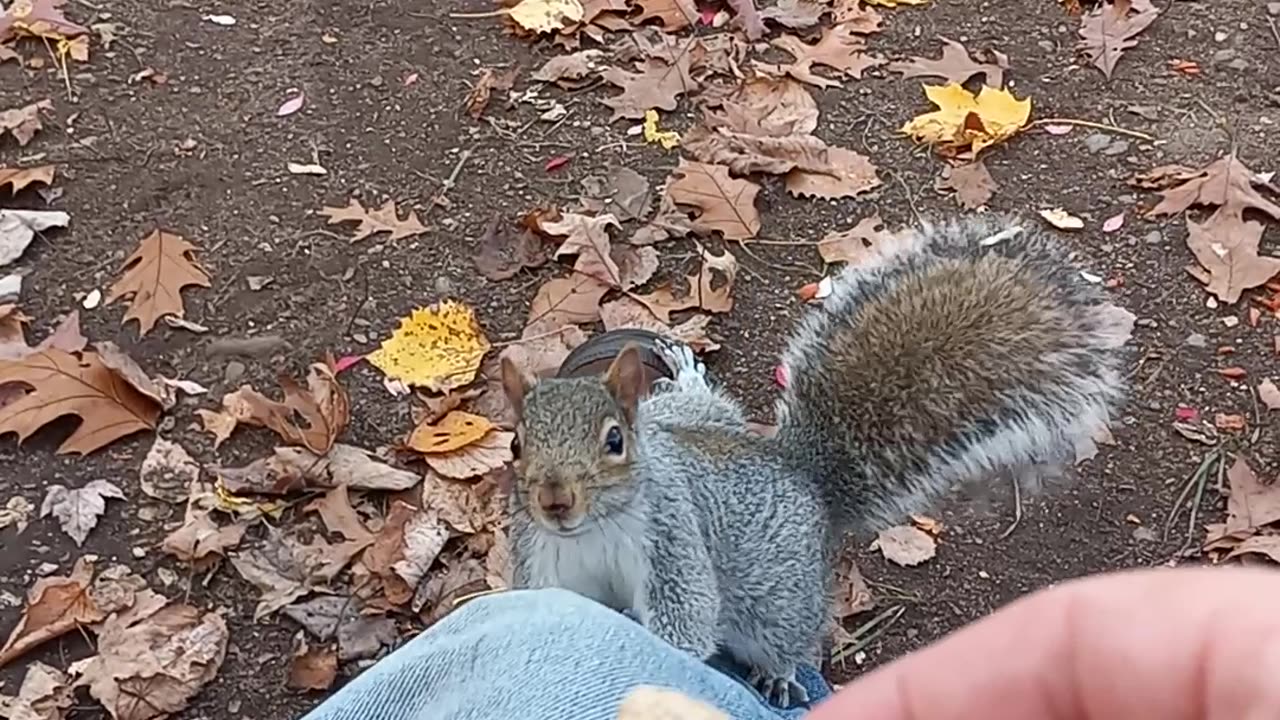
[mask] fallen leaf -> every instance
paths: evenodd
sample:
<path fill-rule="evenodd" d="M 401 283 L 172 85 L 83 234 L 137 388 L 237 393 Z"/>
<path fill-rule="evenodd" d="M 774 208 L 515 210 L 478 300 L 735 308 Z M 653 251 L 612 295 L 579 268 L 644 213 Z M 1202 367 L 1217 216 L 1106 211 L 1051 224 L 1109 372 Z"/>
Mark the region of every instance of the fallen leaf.
<path fill-rule="evenodd" d="M 646 305 L 630 297 L 622 296 L 600 306 L 601 319 L 607 331 L 628 328 L 640 328 L 671 338 L 682 341 L 698 353 L 714 351 L 721 346 L 708 336 L 708 326 L 711 320 L 710 316 L 697 314 L 675 326 L 670 326 L 658 319 Z"/>
<path fill-rule="evenodd" d="M 741 176 L 759 172 L 774 174 L 783 174 L 797 168 L 819 171 L 829 169 L 832 164 L 828 146 L 819 138 L 806 134 L 797 134 L 782 136 L 755 135 L 733 131 L 724 127 L 709 129 L 703 126 L 694 126 L 685 136 L 684 146 L 690 156 L 703 163 L 727 166 L 732 174 Z"/>
<path fill-rule="evenodd" d="M 835 568 L 835 581 L 836 593 L 833 613 L 837 619 L 842 620 L 874 608 L 876 603 L 868 586 L 857 566 L 853 553 L 846 552 L 841 554 Z"/>
<path fill-rule="evenodd" d="M 550 256 L 540 235 L 506 222 L 501 215 L 495 215 L 480 238 L 479 247 L 472 260 L 483 276 L 491 280 L 504 280 L 513 277 L 525 268 L 535 268 L 544 265 Z"/>
<path fill-rule="evenodd" d="M 982 149 L 1008 139 L 1025 127 L 1030 117 L 1032 104 L 1029 99 L 1019 100 L 1007 91 L 984 86 L 975 96 L 959 84 L 951 83 L 943 86 L 924 85 L 925 95 L 940 109 L 916 117 L 903 126 L 899 132 L 912 136 L 916 141 L 936 145 L 943 154 L 959 154 L 967 149 L 975 158 Z"/>
<path fill-rule="evenodd" d="M 277 447 L 269 457 L 254 461 L 243 469 L 217 468 L 215 472 L 227 490 L 234 493 L 283 494 L 303 489 L 328 488 L 345 485 L 353 489 L 400 491 L 416 485 L 419 480 L 417 474 L 393 467 L 381 461 L 365 449 L 336 442 L 325 455 L 319 456 L 302 447 Z"/>
<path fill-rule="evenodd" d="M 327 647 L 310 647 L 299 630 L 291 657 L 286 684 L 288 688 L 303 690 L 328 690 L 336 679 L 338 664 L 337 652 Z"/>
<path fill-rule="evenodd" d="M 124 500 L 125 496 L 119 487 L 108 481 L 99 479 L 91 481 L 84 487 L 70 490 L 60 485 L 49 485 L 39 513 L 42 518 L 52 514 L 59 520 L 62 528 L 75 542 L 77 547 L 82 546 L 88 534 L 96 525 L 100 516 L 105 513 L 107 498 Z"/>
<path fill-rule="evenodd" d="M 364 554 L 362 562 L 382 583 L 384 594 L 393 605 L 403 604 L 413 597 L 414 589 L 433 563 L 448 537 L 448 531 L 442 524 L 434 511 L 421 510 L 401 501 L 395 501 L 389 510 L 383 527 Z"/>
<path fill-rule="evenodd" d="M 1262 484 L 1244 457 L 1238 457 L 1227 471 L 1227 478 L 1230 490 L 1228 495 L 1226 529 L 1228 533 L 1259 528 L 1280 521 L 1280 483 Z"/>
<path fill-rule="evenodd" d="M 1186 243 L 1198 262 L 1208 273 L 1206 290 L 1228 304 L 1234 304 L 1239 300 L 1244 290 L 1262 285 L 1280 272 L 1280 258 L 1259 256 L 1259 247 L 1264 229 L 1261 223 L 1251 220 L 1244 220 L 1240 214 L 1233 214 L 1224 206 L 1202 223 L 1186 218 L 1188 233 Z"/>
<path fill-rule="evenodd" d="M 255 609 L 255 621 L 271 614 L 302 596 L 325 586 L 362 550 L 372 542 L 372 537 L 333 545 L 317 537 L 305 545 L 269 526 L 268 533 L 261 547 L 239 552 L 230 556 L 231 562 L 242 577 L 260 590 L 262 595 Z"/>
<path fill-rule="evenodd" d="M 328 218 L 327 224 L 336 224 L 346 222 L 359 222 L 350 239 L 353 243 L 377 233 L 385 232 L 390 233 L 388 240 L 397 240 L 425 233 L 429 229 L 422 224 L 416 213 L 410 210 L 404 220 L 399 219 L 395 201 L 389 200 L 377 210 L 366 210 L 356 199 L 351 199 L 345 208 L 324 206 L 318 213 Z"/>
<path fill-rule="evenodd" d="M 1137 45 L 1136 36 L 1143 32 L 1158 16 L 1159 12 L 1149 0 L 1115 0 L 1109 3 L 1103 2 L 1083 17 L 1079 34 L 1082 39 L 1079 44 L 1091 62 L 1102 71 L 1107 79 L 1111 78 L 1117 63 L 1124 51 Z"/>
<path fill-rule="evenodd" d="M 1038 211 L 1038 213 L 1044 220 L 1058 229 L 1067 230 L 1078 230 L 1083 229 L 1084 223 L 1082 219 L 1072 215 L 1064 209 L 1060 207 L 1059 208 L 1047 209 Z"/>
<path fill-rule="evenodd" d="M 227 550 L 234 548 L 240 543 L 247 528 L 245 523 L 239 522 L 224 526 L 220 526 L 211 519 L 209 511 L 196 508 L 188 508 L 183 524 L 164 538 L 161 544 L 162 550 L 184 562 L 193 564 L 199 570 L 212 561 L 225 555 Z"/>
<path fill-rule="evenodd" d="M 760 12 L 760 17 L 765 20 L 772 20 L 779 24 L 792 29 L 802 29 L 812 27 L 818 24 L 823 14 L 831 11 L 830 7 L 811 0 L 780 0 L 777 4 Z"/>
<path fill-rule="evenodd" d="M 301 92 L 297 93 L 282 103 L 278 108 L 276 112 L 276 117 L 282 117 L 294 114 L 303 108 L 305 100 L 305 94 Z"/>
<path fill-rule="evenodd" d="M 41 350 L 16 361 L 0 361 L 0 386 L 12 382 L 29 386 L 32 391 L 0 408 L 0 435 L 12 432 L 18 433 L 20 443 L 44 425 L 66 415 L 78 415 L 82 421 L 58 449 L 58 453 L 88 453 L 135 432 L 154 429 L 161 407 L 140 393 L 104 365 L 95 353 L 85 352 L 80 357 L 58 350 Z"/>
<path fill-rule="evenodd" d="M 184 502 L 188 497 L 191 485 L 199 479 L 201 467 L 181 445 L 157 436 L 142 463 L 140 473 L 140 486 L 144 493 L 150 497 L 170 503 Z"/>
<path fill-rule="evenodd" d="M 490 430 L 481 438 L 459 449 L 442 453 L 424 454 L 424 459 L 431 468 L 445 477 L 460 479 L 472 478 L 500 468 L 514 459 L 511 448 L 515 433 L 494 428 Z"/>
<path fill-rule="evenodd" d="M 468 594 L 489 588 L 489 572 L 479 560 L 470 556 L 464 556 L 447 563 L 444 571 L 432 573 L 413 598 L 415 610 L 422 614 L 428 625 L 437 622 L 452 610 L 457 599 Z M 427 606 L 431 608 L 429 612 L 421 613 Z"/>
<path fill-rule="evenodd" d="M 530 305 L 527 324 L 541 323 L 554 327 L 558 326 L 591 323 L 599 319 L 599 305 L 601 298 L 610 291 L 610 286 L 588 275 L 576 273 L 570 277 L 549 279 L 538 290 Z"/>
<path fill-rule="evenodd" d="M 570 213 L 565 213 L 560 221 L 543 223 L 542 228 L 548 235 L 567 236 L 555 253 L 557 258 L 569 255 L 578 257 L 574 267 L 576 273 L 588 276 L 602 283 L 615 287 L 622 287 L 621 273 L 617 263 L 612 256 L 612 247 L 608 229 L 621 227 L 612 215 L 602 215 L 594 217 Z"/>
<path fill-rule="evenodd" d="M 894 232 L 889 231 L 877 212 L 859 221 L 854 227 L 847 230 L 828 233 L 818 244 L 818 252 L 826 264 L 841 262 L 857 266 L 869 265 L 878 260 L 892 255 L 908 246 L 915 234 L 909 229 L 904 229 Z"/>
<path fill-rule="evenodd" d="M 1257 389 L 1258 397 L 1269 410 L 1280 410 L 1280 388 L 1269 378 L 1262 381 Z"/>
<path fill-rule="evenodd" d="M 422 453 L 443 453 L 458 450 L 483 438 L 495 426 L 484 417 L 460 411 L 452 411 L 437 422 L 423 422 L 415 427 L 406 442 L 407 447 Z"/>
<path fill-rule="evenodd" d="M 301 445 L 316 453 L 323 454 L 330 449 L 350 420 L 349 396 L 328 365 L 323 363 L 312 363 L 308 373 L 306 390 L 288 376 L 279 376 L 278 381 L 284 391 L 284 401 L 280 402 L 267 397 L 247 384 L 222 398 L 222 414 L 234 420 L 230 427 L 242 423 L 266 428 L 275 432 L 288 444 Z M 216 437 L 224 435 L 228 423 L 216 413 L 205 412 L 202 417 L 208 430 L 212 422 Z M 295 418 L 302 419 L 301 425 Z"/>
<path fill-rule="evenodd" d="M 1247 376 L 1247 372 L 1244 368 L 1236 366 L 1234 367 L 1228 367 L 1220 368 L 1216 371 L 1223 377 L 1232 380 L 1237 380 L 1242 379 Z"/>
<path fill-rule="evenodd" d="M 10 526 L 16 526 L 16 534 L 21 534 L 26 528 L 29 523 L 30 517 L 36 508 L 27 499 L 19 495 L 15 495 L 8 500 L 0 510 L 0 529 L 4 529 Z"/>
<path fill-rule="evenodd" d="M 186 286 L 210 287 L 209 274 L 195 261 L 194 254 L 197 248 L 179 235 L 161 230 L 156 230 L 142 240 L 138 248 L 123 264 L 121 278 L 110 288 L 106 302 L 110 304 L 122 298 L 130 302 L 123 323 L 135 318 L 139 323 L 139 333 L 145 335 L 162 315 L 171 315 L 182 318 L 185 312 L 181 291 Z"/>
<path fill-rule="evenodd" d="M 474 534 L 497 521 L 497 515 L 493 512 L 487 498 L 482 497 L 477 490 L 479 484 L 445 478 L 437 473 L 428 471 L 424 478 L 422 489 L 422 508 L 435 512 L 439 518 L 456 532 L 467 534 Z"/>
<path fill-rule="evenodd" d="M 760 186 L 747 180 L 731 178 L 727 167 L 689 161 L 681 159 L 666 192 L 676 204 L 694 207 L 700 212 L 694 219 L 694 231 L 705 234 L 718 231 L 728 240 L 746 240 L 756 236 L 761 226 L 760 216 L 754 205 Z"/>
<path fill-rule="evenodd" d="M 43 126 L 40 115 L 40 110 L 49 110 L 53 107 L 51 101 L 45 100 L 25 106 L 0 111 L 0 140 L 6 132 L 13 136 L 20 146 L 25 146 Z M 3 20 L 0 19 L 0 34 L 3 34 Z M 8 17 L 0 14 L 0 18 Z"/>
<path fill-rule="evenodd" d="M 642 135 L 646 143 L 658 143 L 665 149 L 671 149 L 680 145 L 680 136 L 678 132 L 661 130 L 659 126 L 659 114 L 654 110 L 647 110 L 644 115 L 644 121 L 642 127 Z"/>
<path fill-rule="evenodd" d="M 886 63 L 885 58 L 865 53 L 866 45 L 861 29 L 854 25 L 846 24 L 824 29 L 822 36 L 815 45 L 809 45 L 794 36 L 784 35 L 773 40 L 771 44 L 794 56 L 795 60 L 789 65 L 778 67 L 777 70 L 803 82 L 822 87 L 839 87 L 841 82 L 814 74 L 812 70 L 814 65 L 823 65 L 839 71 L 845 76 L 860 79 L 865 70 Z"/>
<path fill-rule="evenodd" d="M 605 81 L 623 89 L 622 94 L 602 99 L 601 103 L 613 109 L 612 121 L 620 118 L 641 119 L 648 110 L 658 109 L 670 111 L 676 109 L 679 95 L 693 93 L 699 86 L 690 74 L 690 58 L 687 53 L 681 55 L 673 65 L 656 59 L 646 60 L 639 65 L 640 72 L 634 73 L 613 67 L 608 68 L 600 75 Z"/>
<path fill-rule="evenodd" d="M 1225 556 L 1224 561 L 1246 554 L 1258 554 L 1267 556 L 1274 562 L 1280 563 L 1280 535 L 1256 535 L 1246 539 L 1234 548 Z"/>
<path fill-rule="evenodd" d="M 88 686 L 90 694 L 106 708 L 114 720 L 150 720 L 166 717 L 184 710 L 192 698 L 215 677 L 225 657 L 228 640 L 228 631 L 223 616 L 216 612 L 202 612 L 197 608 L 179 603 L 172 603 L 145 617 L 113 616 L 104 623 L 98 634 L 97 655 L 72 664 L 71 671 L 79 675 L 75 686 Z"/>
<path fill-rule="evenodd" d="M 584 15 L 584 9 L 580 0 L 523 0 L 507 10 L 508 16 L 517 24 L 524 29 L 534 33 L 542 33 L 555 31 L 582 20 Z"/>
<path fill-rule="evenodd" d="M 860 0 L 836 0 L 832 3 L 833 19 L 833 24 L 839 25 L 846 24 L 856 27 L 858 32 L 865 34 L 879 32 L 882 19 L 879 13 L 869 6 L 864 6 Z"/>
<path fill-rule="evenodd" d="M 931 535 L 913 526 L 895 526 L 879 532 L 876 543 L 886 559 L 902 566 L 914 566 L 933 558 L 936 553 L 936 541 Z"/>
<path fill-rule="evenodd" d="M 651 19 L 656 19 L 666 32 L 671 33 L 679 31 L 692 26 L 698 17 L 698 8 L 693 0 L 636 0 L 635 4 L 640 8 L 641 13 L 631 21 L 637 26 Z"/>
<path fill-rule="evenodd" d="M 0 167 L 0 188 L 10 184 L 11 194 L 15 195 L 24 188 L 34 183 L 41 183 L 50 186 L 54 181 L 55 165 L 45 165 L 28 168 L 10 168 Z"/>
<path fill-rule="evenodd" d="M 606 56 L 603 50 L 591 49 L 567 55 L 553 57 L 532 74 L 531 78 L 536 81 L 545 82 L 552 82 L 565 89 L 577 89 L 584 86 L 584 80 L 602 72 L 605 67 L 602 62 Z"/>
<path fill-rule="evenodd" d="M 409 385 L 426 387 L 435 392 L 442 392 L 471 383 L 482 359 L 491 347 L 470 307 L 454 300 L 446 300 L 425 308 L 418 308 L 401 321 L 395 332 L 367 357 L 368 361 L 380 369 L 388 378 L 401 381 Z"/>
<path fill-rule="evenodd" d="M 938 39 L 943 43 L 942 56 L 937 59 L 913 57 L 908 61 L 889 63 L 888 70 L 902 74 L 904 78 L 919 77 L 937 77 L 945 79 L 949 82 L 962 85 L 975 75 L 985 75 L 985 85 L 996 88 L 1003 88 L 1003 72 L 1009 68 L 1008 58 L 995 52 L 995 62 L 984 63 L 975 61 L 963 44 L 939 35 Z"/>
<path fill-rule="evenodd" d="M 811 94 L 799 83 L 788 78 L 772 78 L 761 76 L 746 81 L 728 98 L 724 100 L 719 112 L 709 110 L 704 112 L 704 120 L 710 129 L 726 128 L 731 131 L 747 135 L 777 137 L 808 135 L 816 129 L 820 111 Z"/>
<path fill-rule="evenodd" d="M 1215 161 L 1202 169 L 1197 170 L 1178 166 L 1164 166 L 1134 178 L 1131 182 L 1140 187 L 1163 188 L 1161 201 L 1144 215 L 1154 217 L 1182 212 L 1195 205 L 1220 206 L 1231 215 L 1242 215 L 1244 210 L 1252 208 L 1270 215 L 1273 219 L 1280 220 L 1280 205 L 1267 200 L 1252 185 L 1262 184 L 1255 173 L 1241 162 L 1235 155 L 1231 154 Z"/>
<path fill-rule="evenodd" d="M 66 212 L 8 209 L 0 209 L 0 267 L 11 263 L 19 258 L 37 234 L 55 227 L 66 227 L 71 218 Z"/>
<path fill-rule="evenodd" d="M 875 165 L 866 157 L 853 151 L 838 147 L 830 147 L 828 151 L 829 166 L 821 171 L 811 171 L 798 168 L 786 174 L 785 183 L 786 190 L 793 195 L 834 199 L 854 196 L 878 187 L 882 183 L 877 176 Z"/>
<path fill-rule="evenodd" d="M 715 313 L 726 313 L 732 310 L 733 304 L 732 294 L 737 272 L 737 259 L 726 249 L 718 257 L 701 249 L 702 261 L 698 272 L 687 276 L 685 286 L 678 295 L 669 284 L 644 295 L 632 294 L 633 298 L 642 303 L 663 323 L 670 324 L 670 314 L 675 311 L 699 308 Z"/>
<path fill-rule="evenodd" d="M 976 160 L 959 166 L 945 165 L 936 185 L 937 189 L 945 191 L 954 191 L 954 196 L 958 204 L 965 209 L 976 210 L 985 206 L 998 187 L 982 160 Z"/>
<path fill-rule="evenodd" d="M 62 671 L 38 661 L 32 661 L 29 666 L 16 696 L 0 695 L 0 716 L 9 720 L 63 720 L 75 703 L 74 693 L 69 686 L 68 678 Z"/>
<path fill-rule="evenodd" d="M 492 68 L 485 68 L 481 69 L 479 78 L 468 95 L 465 104 L 469 114 L 474 119 L 479 119 L 487 107 L 494 90 L 505 91 L 510 90 L 514 85 L 515 79 L 519 71 L 518 66 L 503 72 L 499 72 Z"/>
<path fill-rule="evenodd" d="M 1117 231 L 1123 226 L 1125 218 L 1125 214 L 1123 211 L 1105 220 L 1102 226 L 1103 231 L 1106 233 L 1111 233 Z"/>
<path fill-rule="evenodd" d="M 38 579 L 28 592 L 27 604 L 19 621 L 0 650 L 0 668 L 41 643 L 60 636 L 76 628 L 102 621 L 105 615 L 89 592 L 94 569 L 91 561 L 83 557 L 77 560 L 69 577 L 55 576 Z"/>

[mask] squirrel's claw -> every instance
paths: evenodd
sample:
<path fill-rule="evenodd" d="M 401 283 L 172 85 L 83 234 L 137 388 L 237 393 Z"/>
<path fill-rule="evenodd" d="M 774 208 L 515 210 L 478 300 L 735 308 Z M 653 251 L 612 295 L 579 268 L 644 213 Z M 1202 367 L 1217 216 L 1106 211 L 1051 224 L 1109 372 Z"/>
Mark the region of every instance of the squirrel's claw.
<path fill-rule="evenodd" d="M 676 383 L 694 381 L 705 382 L 705 366 L 697 357 L 689 346 L 679 341 L 662 338 L 655 341 L 656 351 L 671 368 Z"/>
<path fill-rule="evenodd" d="M 777 676 L 765 673 L 758 669 L 753 669 L 748 679 L 767 701 L 776 706 L 785 709 L 791 707 L 792 703 L 807 704 L 809 700 L 807 690 L 794 679 L 794 671 L 788 676 Z"/>

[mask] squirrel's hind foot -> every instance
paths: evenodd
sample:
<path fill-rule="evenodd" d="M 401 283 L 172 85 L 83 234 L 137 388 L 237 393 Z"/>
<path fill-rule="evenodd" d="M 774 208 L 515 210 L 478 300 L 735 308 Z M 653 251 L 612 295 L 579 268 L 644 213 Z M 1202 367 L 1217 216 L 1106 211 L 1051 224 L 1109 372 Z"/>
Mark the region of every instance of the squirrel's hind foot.
<path fill-rule="evenodd" d="M 768 702 L 780 708 L 786 709 L 795 704 L 807 704 L 809 700 L 808 691 L 796 681 L 794 669 L 786 676 L 765 672 L 758 668 L 753 668 L 747 681 L 756 688 Z"/>

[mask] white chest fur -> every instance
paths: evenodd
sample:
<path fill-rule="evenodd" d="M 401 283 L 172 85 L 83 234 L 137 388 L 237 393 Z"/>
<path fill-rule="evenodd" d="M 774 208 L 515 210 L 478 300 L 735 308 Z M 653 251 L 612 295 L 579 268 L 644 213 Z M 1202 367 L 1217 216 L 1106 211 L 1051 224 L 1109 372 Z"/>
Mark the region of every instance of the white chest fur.
<path fill-rule="evenodd" d="M 643 520 L 630 513 L 595 521 L 588 520 L 588 528 L 575 536 L 561 536 L 535 528 L 529 540 L 527 563 L 530 583 L 533 587 L 557 587 L 573 591 L 617 610 L 629 609 L 638 612 L 648 567 Z"/>

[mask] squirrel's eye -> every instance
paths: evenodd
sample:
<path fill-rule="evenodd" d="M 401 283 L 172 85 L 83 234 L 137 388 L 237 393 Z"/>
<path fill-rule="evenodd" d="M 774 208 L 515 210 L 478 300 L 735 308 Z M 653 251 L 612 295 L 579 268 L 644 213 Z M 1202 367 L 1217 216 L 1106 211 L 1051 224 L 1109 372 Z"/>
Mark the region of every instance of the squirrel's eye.
<path fill-rule="evenodd" d="M 614 425 L 607 432 L 605 438 L 605 444 L 608 453 L 614 455 L 622 455 L 624 448 L 623 436 L 621 430 L 618 426 Z"/>

